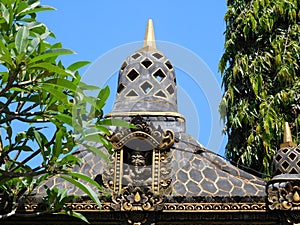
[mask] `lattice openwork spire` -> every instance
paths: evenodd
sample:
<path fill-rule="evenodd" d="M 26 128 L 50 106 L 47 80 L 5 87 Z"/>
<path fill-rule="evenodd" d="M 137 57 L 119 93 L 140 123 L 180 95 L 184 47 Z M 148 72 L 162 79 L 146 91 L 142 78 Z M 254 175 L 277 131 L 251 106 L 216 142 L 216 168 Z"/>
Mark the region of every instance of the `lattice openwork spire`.
<path fill-rule="evenodd" d="M 173 66 L 170 61 L 163 53 L 156 49 L 153 21 L 149 19 L 145 33 L 145 37 L 142 48 L 138 50 L 125 59 L 125 60 L 122 64 L 119 74 L 117 93 L 115 104 L 111 114 L 115 114 L 126 113 L 124 114 L 142 112 L 140 113 L 150 112 L 154 115 L 176 114 L 178 110 L 177 103 L 177 91 L 176 78 Z"/>

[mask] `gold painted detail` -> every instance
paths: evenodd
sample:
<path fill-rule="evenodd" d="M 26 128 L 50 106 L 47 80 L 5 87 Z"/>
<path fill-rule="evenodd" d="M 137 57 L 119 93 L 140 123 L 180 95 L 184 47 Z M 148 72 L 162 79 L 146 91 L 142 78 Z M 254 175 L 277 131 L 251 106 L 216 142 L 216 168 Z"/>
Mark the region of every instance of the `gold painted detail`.
<path fill-rule="evenodd" d="M 104 185 L 113 191 L 113 208 L 125 211 L 141 211 L 156 210 L 163 206 L 155 204 L 162 204 L 162 199 L 158 196 L 168 195 L 172 193 L 171 185 L 172 175 L 170 147 L 175 143 L 175 136 L 173 130 L 162 130 L 160 126 L 157 129 L 150 121 L 149 123 L 139 115 L 132 118 L 131 123 L 136 127 L 127 129 L 121 128 L 116 128 L 115 132 L 109 137 L 115 151 L 113 159 L 113 171 L 109 168 L 105 168 L 103 174 Z"/>
<path fill-rule="evenodd" d="M 300 180 L 284 180 L 277 179 L 269 181 L 267 188 L 268 199 L 268 208 L 272 210 L 289 210 L 296 211 L 294 210 L 300 211 Z"/>
<path fill-rule="evenodd" d="M 122 192 L 119 196 L 118 194 L 114 195 L 113 196 L 112 200 L 114 204 L 113 207 L 114 210 L 121 211 L 157 211 L 162 209 L 163 205 L 163 200 L 161 195 L 156 194 L 152 191 L 150 187 L 144 186 L 138 187 L 134 187 L 131 185 L 126 186 L 128 187 L 123 188 Z"/>
<path fill-rule="evenodd" d="M 160 151 L 158 149 L 154 149 L 153 152 L 153 160 L 152 181 L 153 179 L 152 186 L 152 190 L 155 192 L 153 193 L 158 193 L 159 191 L 159 183 L 160 177 L 159 179 L 160 167 Z"/>
<path fill-rule="evenodd" d="M 147 25 L 144 41 L 143 48 L 147 48 L 148 46 L 148 48 L 154 50 L 152 49 L 156 49 L 156 45 L 154 32 L 154 28 L 152 19 L 149 19 Z"/>
<path fill-rule="evenodd" d="M 266 210 L 266 204 L 264 203 L 246 203 L 240 202 L 242 203 L 165 203 L 164 205 L 163 212 L 238 212 L 261 212 Z"/>
<path fill-rule="evenodd" d="M 294 147 L 296 146 L 292 139 L 291 129 L 290 128 L 288 122 L 285 122 L 284 125 L 284 131 L 283 142 L 280 146 L 280 148 L 290 147 Z"/>
<path fill-rule="evenodd" d="M 185 120 L 184 116 L 179 113 L 175 112 L 111 112 L 105 116 L 105 118 L 116 117 L 124 117 L 131 116 L 129 117 L 138 116 L 167 116 L 174 117 L 181 121 L 182 122 L 186 121 Z"/>
<path fill-rule="evenodd" d="M 171 147 L 174 143 L 175 136 L 173 130 L 168 130 L 164 131 L 160 128 L 156 129 L 152 123 L 147 124 L 147 122 L 140 116 L 134 116 L 131 122 L 137 128 L 131 128 L 125 129 L 119 128 L 109 137 L 109 141 L 112 143 L 114 150 L 118 150 L 124 147 L 126 143 L 134 138 L 139 138 L 144 140 L 150 143 L 153 147 L 153 149 L 158 149 L 163 150 Z"/>
<path fill-rule="evenodd" d="M 165 202 L 162 209 L 158 209 L 164 212 L 196 212 L 194 213 L 203 212 L 261 212 L 265 212 L 267 208 L 265 203 L 251 203 L 247 202 L 231 203 L 232 202 L 224 203 L 175 203 Z M 115 208 L 116 205 L 110 202 L 102 202 L 100 210 L 95 203 L 91 202 L 83 202 L 81 203 L 67 203 L 66 205 L 75 211 L 84 212 L 101 212 L 118 211 L 122 208 Z M 44 209 L 41 204 L 30 203 L 25 205 L 24 210 L 27 212 L 33 212 L 40 211 Z M 159 199 L 153 199 L 154 198 L 153 192 L 150 192 L 149 195 L 142 195 L 141 199 L 139 203 L 144 202 L 147 196 L 148 201 L 153 202 L 162 201 Z M 137 205 L 132 198 L 134 195 L 132 191 L 129 198 L 128 194 L 126 197 L 131 199 L 130 202 Z M 138 207 L 134 206 L 133 208 L 143 207 L 141 203 Z M 148 203 L 146 203 L 144 207 L 149 208 Z M 118 199 L 117 200 L 115 196 L 115 201 L 122 201 L 122 199 Z M 149 199 L 152 195 L 152 200 L 148 200 Z M 131 204 L 126 204 L 127 207 Z"/>

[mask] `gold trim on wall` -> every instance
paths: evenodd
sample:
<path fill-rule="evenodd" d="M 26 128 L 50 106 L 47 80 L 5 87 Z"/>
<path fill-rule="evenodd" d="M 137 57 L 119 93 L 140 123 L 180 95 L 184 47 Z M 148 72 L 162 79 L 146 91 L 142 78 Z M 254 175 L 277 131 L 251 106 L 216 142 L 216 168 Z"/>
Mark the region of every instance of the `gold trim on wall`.
<path fill-rule="evenodd" d="M 266 212 L 267 210 L 266 203 L 242 203 L 244 202 L 238 203 L 169 203 L 165 202 L 163 208 L 162 212 L 225 212 Z M 102 208 L 99 210 L 98 206 L 94 203 L 88 202 L 81 203 L 71 203 L 65 204 L 73 209 L 71 210 L 82 212 L 107 212 L 114 211 L 112 205 L 114 203 L 106 202 L 101 202 Z M 41 210 L 40 205 L 33 203 L 31 204 L 25 204 L 24 211 L 28 212 L 32 212 Z"/>
<path fill-rule="evenodd" d="M 140 111 L 138 112 L 112 112 L 106 115 L 105 118 L 112 117 L 116 117 L 121 116 L 119 117 L 132 116 L 168 116 L 177 117 L 177 118 L 182 120 L 183 123 L 185 121 L 185 117 L 181 114 L 176 112 L 144 112 Z"/>

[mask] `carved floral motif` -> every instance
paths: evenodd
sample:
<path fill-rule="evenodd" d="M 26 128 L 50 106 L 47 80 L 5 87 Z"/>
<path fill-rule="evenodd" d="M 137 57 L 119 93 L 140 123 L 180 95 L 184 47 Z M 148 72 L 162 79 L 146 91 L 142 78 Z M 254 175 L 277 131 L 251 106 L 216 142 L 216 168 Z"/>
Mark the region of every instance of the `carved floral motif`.
<path fill-rule="evenodd" d="M 183 203 L 175 203 L 164 202 L 162 210 L 164 212 L 252 212 L 250 211 L 259 212 L 266 212 L 266 203 L 249 203 L 244 202 L 238 203 Z M 99 209 L 96 203 L 90 202 L 83 202 L 81 203 L 67 203 L 67 205 L 73 210 L 81 212 L 99 212 L 99 210 L 102 212 L 112 211 L 116 210 L 115 205 L 110 202 L 101 202 L 101 209 Z M 24 210 L 28 212 L 40 211 L 44 209 L 41 204 L 30 203 L 25 205 Z M 114 200 L 118 201 L 117 199 Z"/>
<path fill-rule="evenodd" d="M 153 145 L 153 148 L 164 149 L 166 149 L 172 146 L 174 142 L 174 138 L 175 138 L 173 131 L 169 130 L 163 131 L 159 125 L 158 128 L 155 128 L 152 123 L 147 123 L 145 119 L 144 119 L 140 116 L 132 117 L 131 124 L 135 125 L 135 128 L 130 128 L 126 129 L 118 127 L 116 130 L 109 138 L 115 150 L 121 149 L 128 141 L 135 137 L 139 137 L 145 139 Z"/>
<path fill-rule="evenodd" d="M 124 188 L 121 194 L 117 194 L 113 195 L 113 199 L 112 199 L 115 204 L 115 210 L 128 211 L 149 211 L 158 210 L 162 209 L 163 205 L 161 204 L 163 200 L 161 195 L 155 194 L 153 192 L 149 187 L 145 186 L 137 187 L 133 187 L 132 185 L 128 185 L 128 186 Z"/>
<path fill-rule="evenodd" d="M 300 185 L 299 181 L 275 181 L 277 180 L 270 182 L 269 183 L 267 187 L 268 201 L 268 205 L 269 209 L 274 210 L 300 210 Z"/>

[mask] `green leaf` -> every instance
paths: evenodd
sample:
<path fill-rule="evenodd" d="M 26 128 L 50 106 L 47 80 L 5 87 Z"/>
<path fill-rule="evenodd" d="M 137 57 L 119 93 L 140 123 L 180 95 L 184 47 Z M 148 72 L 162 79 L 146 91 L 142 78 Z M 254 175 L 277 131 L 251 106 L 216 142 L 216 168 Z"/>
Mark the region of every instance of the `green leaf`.
<path fill-rule="evenodd" d="M 101 142 L 100 138 L 101 134 L 97 132 L 93 133 L 84 134 L 86 135 L 83 137 L 85 141 L 97 142 Z"/>
<path fill-rule="evenodd" d="M 42 83 L 42 84 L 46 84 L 54 87 L 60 87 L 70 90 L 74 92 L 80 91 L 77 87 L 77 86 L 72 83 L 74 82 L 65 79 L 59 78 L 55 78 L 53 79 L 47 80 L 47 81 Z"/>
<path fill-rule="evenodd" d="M 1 2 L 1 11 L 3 12 L 2 15 L 5 20 L 8 25 L 10 21 L 10 16 L 9 9 L 7 9 Z"/>
<path fill-rule="evenodd" d="M 35 51 L 38 46 L 40 42 L 40 39 L 38 38 L 33 38 L 28 47 L 28 51 L 27 55 L 29 56 Z"/>
<path fill-rule="evenodd" d="M 45 52 L 33 58 L 29 61 L 29 65 L 30 64 L 34 63 L 38 61 L 44 60 L 51 57 L 56 57 L 62 55 L 70 54 L 74 54 L 74 52 L 68 49 L 60 48 L 55 48 L 57 49 L 52 49 L 48 50 Z"/>
<path fill-rule="evenodd" d="M 12 57 L 10 57 L 10 54 L 5 54 L 0 57 L 0 61 L 2 61 L 6 63 L 11 67 L 14 68 L 15 67 L 14 63 L 12 59 Z"/>
<path fill-rule="evenodd" d="M 90 183 L 95 186 L 100 190 L 103 188 L 94 180 L 84 174 L 75 172 L 70 172 L 67 174 L 73 177 L 73 178 L 77 178 L 87 181 L 89 183 Z"/>
<path fill-rule="evenodd" d="M 86 146 L 86 148 L 94 153 L 99 156 L 103 159 L 105 160 L 105 162 L 109 163 L 109 160 L 107 156 L 103 151 L 96 147 L 91 145 L 83 144 L 82 144 L 85 148 Z M 98 141 L 99 143 L 99 138 L 97 139 Z"/>
<path fill-rule="evenodd" d="M 59 129 L 55 134 L 55 142 L 53 148 L 53 154 L 52 158 L 55 162 L 61 153 L 62 151 L 62 145 L 63 133 L 62 129 Z"/>
<path fill-rule="evenodd" d="M 10 90 L 18 92 L 26 92 L 30 93 L 30 91 L 24 88 L 15 87 L 11 87 L 13 88 L 10 88 Z"/>
<path fill-rule="evenodd" d="M 67 67 L 67 69 L 73 72 L 77 70 L 82 67 L 86 66 L 87 65 L 91 63 L 88 61 L 79 61 L 77 62 L 76 62 Z"/>
<path fill-rule="evenodd" d="M 9 138 L 10 139 L 12 135 L 12 127 L 11 126 L 7 126 L 5 127 L 6 131 L 6 132 Z"/>
<path fill-rule="evenodd" d="M 32 64 L 27 67 L 30 69 L 43 69 L 47 71 L 56 73 L 60 75 L 69 76 L 74 77 L 74 74 L 68 71 L 63 69 L 56 65 L 50 64 L 52 63 L 42 62 L 44 63 Z"/>
<path fill-rule="evenodd" d="M 10 55 L 10 52 L 7 46 L 8 45 L 7 42 L 6 42 L 4 37 L 2 37 L 4 36 L 0 34 L 0 51 L 2 51 L 5 53 L 3 54 Z"/>
<path fill-rule="evenodd" d="M 30 30 L 35 28 L 44 27 L 45 25 L 43 23 L 36 21 L 32 22 L 27 24 L 27 28 Z"/>
<path fill-rule="evenodd" d="M 58 194 L 57 196 L 59 197 L 58 202 L 60 202 L 61 205 L 62 203 L 62 205 L 68 201 L 66 199 L 69 199 L 65 197 L 67 197 L 67 192 L 69 191 L 65 188 L 58 188 Z M 65 199 L 65 201 L 63 203 L 62 201 Z M 73 197 L 71 196 L 70 196 L 71 198 Z"/>
<path fill-rule="evenodd" d="M 86 217 L 84 216 L 80 213 L 73 211 L 64 211 L 56 213 L 57 214 L 66 215 L 74 217 L 79 219 L 83 221 L 88 224 L 90 224 Z"/>
<path fill-rule="evenodd" d="M 130 123 L 120 119 L 110 118 L 112 119 L 105 119 L 98 122 L 97 124 L 101 125 L 112 126 L 118 126 L 126 128 L 137 128 L 132 124 L 130 124 Z"/>
<path fill-rule="evenodd" d="M 37 142 L 41 151 L 44 161 L 46 161 L 47 158 L 46 157 L 44 146 L 43 144 L 45 143 L 42 142 L 42 138 L 39 132 L 34 129 L 33 128 L 33 132 L 35 139 Z"/>
<path fill-rule="evenodd" d="M 27 152 L 33 152 L 33 149 L 31 147 L 24 145 L 26 146 L 18 146 L 14 147 L 14 150 L 19 150 Z"/>
<path fill-rule="evenodd" d="M 110 153 L 112 153 L 112 152 L 111 149 L 112 151 L 112 146 L 111 142 L 109 142 L 106 138 L 101 135 L 100 134 L 100 138 L 101 142 Z"/>
<path fill-rule="evenodd" d="M 96 124 L 96 128 L 99 129 L 99 130 L 107 135 L 110 135 L 110 130 L 107 128 L 103 126 L 97 125 Z"/>
<path fill-rule="evenodd" d="M 0 181 L 0 185 L 1 189 L 3 186 L 8 184 L 11 179 L 12 181 L 12 178 L 9 178 L 1 177 Z"/>
<path fill-rule="evenodd" d="M 26 26 L 22 26 L 18 31 L 16 35 L 15 44 L 17 51 L 19 54 L 24 53 L 27 47 L 28 43 L 29 31 L 27 27 Z"/>
<path fill-rule="evenodd" d="M 84 95 L 83 98 L 83 102 L 86 102 L 90 104 L 97 110 L 101 110 L 103 108 L 99 108 L 101 107 L 97 104 L 97 100 L 93 97 L 88 96 Z"/>
<path fill-rule="evenodd" d="M 101 208 L 101 204 L 99 199 L 96 193 L 88 186 L 70 177 L 69 177 L 62 175 L 60 177 L 65 180 L 69 182 L 77 187 L 87 194 L 97 205 L 100 209 Z"/>
<path fill-rule="evenodd" d="M 101 89 L 101 90 L 98 95 L 98 99 L 100 100 L 97 100 L 97 106 L 102 109 L 105 104 L 106 101 L 109 96 L 110 92 L 110 90 L 108 86 L 104 87 L 106 88 Z"/>
<path fill-rule="evenodd" d="M 71 126 L 73 125 L 73 119 L 72 117 L 65 114 L 61 114 L 63 113 L 59 114 L 53 115 L 53 118 L 58 119 L 56 120 L 62 121 L 62 122 L 67 124 Z"/>
<path fill-rule="evenodd" d="M 67 105 L 71 103 L 68 100 L 67 95 L 65 95 L 65 94 L 61 92 L 62 91 L 54 88 L 52 87 L 54 86 L 47 84 L 43 84 L 41 87 L 43 90 L 49 93 L 53 96 L 58 100 L 62 102 L 63 103 L 67 104 Z"/>
<path fill-rule="evenodd" d="M 43 11 L 54 10 L 55 10 L 55 8 L 48 6 L 37 6 L 40 4 L 39 1 L 34 4 L 30 5 L 31 6 L 23 10 L 17 14 L 15 15 L 19 17 L 21 17 L 22 16 L 31 14 Z"/>
<path fill-rule="evenodd" d="M 73 167 L 73 165 L 77 165 L 81 162 L 83 161 L 81 159 L 76 157 L 75 155 L 69 154 L 67 156 L 66 154 L 63 158 L 59 158 L 57 161 L 57 165 L 62 165 L 71 164 Z"/>
<path fill-rule="evenodd" d="M 86 84 L 82 82 L 79 83 L 79 88 L 83 90 L 90 90 L 90 91 L 94 90 L 98 90 L 101 89 L 97 86 L 91 85 Z"/>

